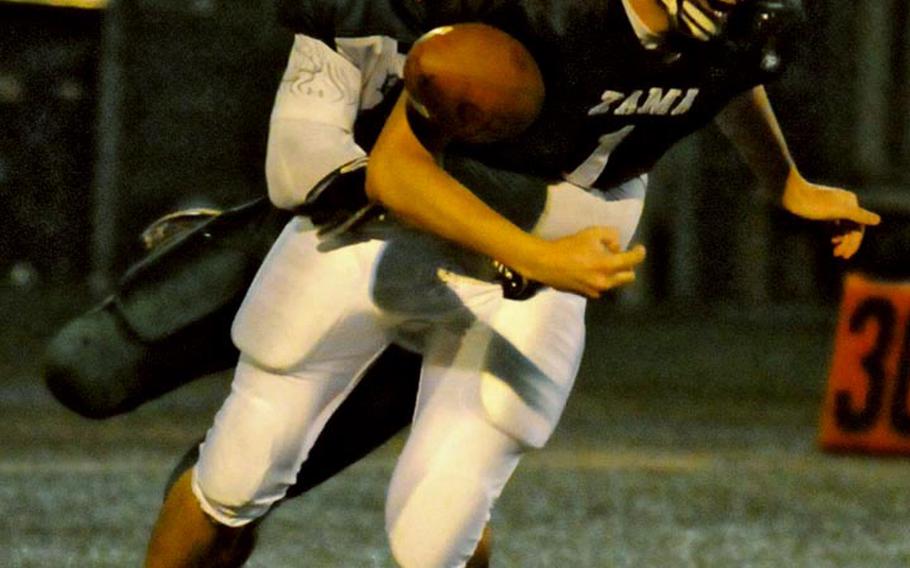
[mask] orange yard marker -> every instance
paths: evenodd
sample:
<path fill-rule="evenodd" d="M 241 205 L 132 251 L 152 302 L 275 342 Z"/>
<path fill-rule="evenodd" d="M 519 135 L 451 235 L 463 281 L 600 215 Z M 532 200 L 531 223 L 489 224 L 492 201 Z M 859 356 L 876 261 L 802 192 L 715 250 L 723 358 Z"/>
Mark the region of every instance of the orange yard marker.
<path fill-rule="evenodd" d="M 910 454 L 910 343 L 910 283 L 895 283 L 877 282 L 852 273 L 845 279 L 845 289 L 835 336 L 834 352 L 821 418 L 819 442 L 823 449 L 831 451 L 850 451 L 883 454 Z"/>

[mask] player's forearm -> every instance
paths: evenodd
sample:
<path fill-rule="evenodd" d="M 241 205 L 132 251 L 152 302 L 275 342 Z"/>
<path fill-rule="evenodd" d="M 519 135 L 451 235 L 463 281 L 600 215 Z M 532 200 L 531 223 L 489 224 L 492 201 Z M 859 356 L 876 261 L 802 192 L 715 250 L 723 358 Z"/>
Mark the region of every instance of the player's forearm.
<path fill-rule="evenodd" d="M 760 86 L 735 98 L 716 118 L 716 122 L 722 131 L 732 142 L 764 188 L 776 201 L 780 201 L 791 175 L 798 175 L 784 136 L 769 101 L 765 89 Z"/>
<path fill-rule="evenodd" d="M 416 138 L 407 123 L 402 98 L 388 120 L 371 154 L 367 175 L 367 194 L 401 218 L 424 230 L 438 235 L 465 247 L 499 260 L 519 270 L 531 270 L 531 263 L 546 242 L 525 232 L 497 213 L 437 165 L 433 157 Z"/>

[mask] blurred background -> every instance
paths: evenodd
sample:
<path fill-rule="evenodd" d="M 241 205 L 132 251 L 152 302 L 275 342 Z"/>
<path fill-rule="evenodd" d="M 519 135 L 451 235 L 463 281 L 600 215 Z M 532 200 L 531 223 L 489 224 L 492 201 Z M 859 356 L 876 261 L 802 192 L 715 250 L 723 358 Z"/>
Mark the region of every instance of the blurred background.
<path fill-rule="evenodd" d="M 810 178 L 856 189 L 862 202 L 885 218 L 850 264 L 832 259 L 825 232 L 788 219 L 760 195 L 753 179 L 717 131 L 710 127 L 674 149 L 655 171 L 640 237 L 649 248 L 649 259 L 636 286 L 592 308 L 588 349 L 577 387 L 550 447 L 520 467 L 494 517 L 499 566 L 910 566 L 906 461 L 820 454 L 815 441 L 820 406 L 826 383 L 842 280 L 849 270 L 896 281 L 910 279 L 910 11 L 907 0 L 804 0 L 808 15 L 792 66 L 769 91 L 800 169 Z M 100 423 L 87 421 L 61 408 L 44 389 L 39 373 L 43 342 L 63 321 L 92 305 L 142 253 L 138 236 L 145 225 L 166 212 L 189 206 L 232 206 L 264 193 L 263 165 L 269 110 L 292 37 L 275 25 L 272 4 L 257 0 L 0 1 L 0 335 L 0 566 L 138 566 L 170 466 L 207 427 L 225 392 L 227 376 L 199 382 L 126 416 Z M 387 566 L 391 566 L 381 525 L 383 493 L 400 439 L 272 520 L 251 566 Z"/>

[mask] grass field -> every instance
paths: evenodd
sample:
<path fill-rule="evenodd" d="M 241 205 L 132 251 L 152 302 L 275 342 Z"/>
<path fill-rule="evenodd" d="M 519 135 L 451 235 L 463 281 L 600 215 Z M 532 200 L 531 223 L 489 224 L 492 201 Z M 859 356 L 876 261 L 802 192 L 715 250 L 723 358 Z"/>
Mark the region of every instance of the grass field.
<path fill-rule="evenodd" d="M 576 391 L 550 447 L 525 459 L 494 512 L 495 567 L 721 566 L 896 567 L 910 565 L 910 461 L 826 455 L 815 449 L 816 427 L 830 353 L 834 314 L 822 311 L 737 314 L 720 311 L 622 313 L 605 306 L 592 316 L 588 353 Z M 43 390 L 37 375 L 40 342 L 60 319 L 82 308 L 81 294 L 5 291 L 0 294 L 0 310 L 4 323 L 0 355 L 0 567 L 138 566 L 170 466 L 188 445 L 204 431 L 227 386 L 224 376 L 204 380 L 130 415 L 103 423 L 81 420 L 58 407 Z M 251 566 L 392 567 L 382 526 L 384 489 L 401 441 L 396 440 L 304 498 L 285 505 L 270 518 Z"/>

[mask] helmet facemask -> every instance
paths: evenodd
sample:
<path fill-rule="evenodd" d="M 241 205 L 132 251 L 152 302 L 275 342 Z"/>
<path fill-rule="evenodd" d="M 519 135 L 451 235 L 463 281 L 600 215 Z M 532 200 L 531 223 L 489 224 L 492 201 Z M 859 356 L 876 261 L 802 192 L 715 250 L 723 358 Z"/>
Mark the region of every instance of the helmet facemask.
<path fill-rule="evenodd" d="M 670 18 L 670 22 L 672 31 L 688 38 L 704 42 L 710 41 L 723 35 L 724 27 L 731 11 L 739 4 L 741 0 L 660 0 Z"/>
<path fill-rule="evenodd" d="M 803 20 L 802 0 L 659 0 L 670 18 L 671 32 L 666 39 L 665 47 L 669 50 L 680 52 L 693 43 L 705 45 L 709 44 L 721 44 L 734 51 L 750 51 L 758 54 L 760 58 L 759 65 L 765 72 L 774 72 L 782 66 L 781 42 L 790 36 L 792 29 Z"/>

